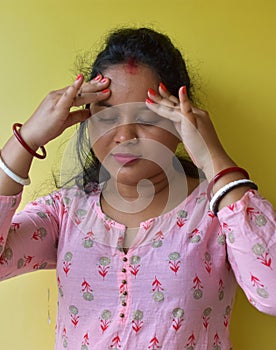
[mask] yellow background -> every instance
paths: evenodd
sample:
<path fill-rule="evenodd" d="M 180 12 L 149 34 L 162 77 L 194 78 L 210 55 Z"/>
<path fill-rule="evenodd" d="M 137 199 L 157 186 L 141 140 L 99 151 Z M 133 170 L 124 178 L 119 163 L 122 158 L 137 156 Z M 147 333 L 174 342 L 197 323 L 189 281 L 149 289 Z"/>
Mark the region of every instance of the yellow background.
<path fill-rule="evenodd" d="M 126 25 L 151 25 L 169 34 L 176 44 L 184 52 L 197 83 L 202 101 L 210 112 L 216 128 L 224 145 L 238 164 L 245 167 L 259 186 L 260 192 L 276 206 L 275 166 L 276 132 L 276 111 L 275 84 L 276 77 L 275 20 L 276 4 L 274 0 L 258 1 L 233 0 L 229 1 L 217 0 L 85 0 L 0 0 L 0 70 L 1 74 L 0 95 L 1 106 L 0 141 L 1 146 L 10 135 L 13 122 L 24 122 L 48 91 L 60 88 L 72 82 L 73 76 L 71 70 L 76 55 L 83 50 L 94 47 L 105 32 L 115 26 Z M 0 283 L 0 348 L 12 350 L 53 350 L 56 304 L 55 272 L 38 272 Z M 234 350 L 276 349 L 276 318 L 262 314 L 252 308 L 239 290 L 231 325 L 233 346 Z M 24 202 L 33 198 L 41 189 L 39 184 L 46 183 L 51 177 L 50 168 L 53 164 L 58 142 L 54 141 L 47 146 L 49 156 L 45 161 L 35 160 L 30 176 L 34 184 L 25 191 Z M 48 325 L 48 312 L 52 321 Z"/>

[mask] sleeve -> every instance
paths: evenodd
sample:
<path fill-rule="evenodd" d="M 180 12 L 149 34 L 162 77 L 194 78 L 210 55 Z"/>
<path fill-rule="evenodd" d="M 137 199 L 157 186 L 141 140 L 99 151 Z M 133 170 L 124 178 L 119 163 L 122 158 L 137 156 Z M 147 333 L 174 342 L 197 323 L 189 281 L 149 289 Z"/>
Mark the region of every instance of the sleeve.
<path fill-rule="evenodd" d="M 235 275 L 237 281 L 245 293 L 250 303 L 260 311 L 272 315 L 276 315 L 276 296 L 275 292 L 276 288 L 276 216 L 275 212 L 270 202 L 260 196 L 258 192 L 251 190 L 246 193 L 242 199 L 231 205 L 223 208 L 218 212 L 218 216 L 222 230 L 224 231 L 226 237 L 228 258 Z"/>
<path fill-rule="evenodd" d="M 53 195 L 42 197 L 35 201 L 28 204 L 25 209 L 17 213 L 16 212 L 21 199 L 21 193 L 16 196 L 0 196 L 0 281 L 11 277 L 41 269 L 52 269 L 56 267 L 58 234 L 59 230 L 59 211 L 58 204 Z"/>

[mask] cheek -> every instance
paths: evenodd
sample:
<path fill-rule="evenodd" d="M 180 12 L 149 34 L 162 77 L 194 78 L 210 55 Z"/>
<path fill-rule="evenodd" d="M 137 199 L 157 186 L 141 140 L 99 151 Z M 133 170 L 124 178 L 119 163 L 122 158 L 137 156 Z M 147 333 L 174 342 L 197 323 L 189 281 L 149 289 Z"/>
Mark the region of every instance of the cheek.
<path fill-rule="evenodd" d="M 93 149 L 94 153 L 101 163 L 103 161 L 105 157 L 109 154 L 109 152 L 112 136 L 107 133 L 99 137 L 96 132 L 90 132 L 89 135 L 91 148 Z"/>
<path fill-rule="evenodd" d="M 153 139 L 158 145 L 158 143 L 172 151 L 174 153 L 180 141 L 176 136 L 169 132 L 165 130 L 160 131 L 160 128 L 157 132 L 150 135 L 149 139 Z"/>
<path fill-rule="evenodd" d="M 101 140 L 96 141 L 98 142 L 91 142 L 91 148 L 93 149 L 94 153 L 98 159 L 102 158 L 103 150 L 102 144 Z"/>
<path fill-rule="evenodd" d="M 170 144 L 169 148 L 175 153 L 175 152 L 180 141 L 178 138 L 173 136 L 173 138 L 172 136 L 170 140 Z"/>
<path fill-rule="evenodd" d="M 95 143 L 92 146 L 93 151 L 95 155 L 100 162 L 102 164 L 106 162 L 109 159 L 110 151 L 108 147 L 109 143 L 105 142 L 105 140 L 101 138 Z"/>
<path fill-rule="evenodd" d="M 163 134 L 162 139 L 165 140 L 164 144 L 171 150 L 174 152 L 175 152 L 178 145 L 180 141 L 180 140 L 177 136 L 175 132 L 175 130 L 174 128 L 172 129 L 163 130 Z"/>

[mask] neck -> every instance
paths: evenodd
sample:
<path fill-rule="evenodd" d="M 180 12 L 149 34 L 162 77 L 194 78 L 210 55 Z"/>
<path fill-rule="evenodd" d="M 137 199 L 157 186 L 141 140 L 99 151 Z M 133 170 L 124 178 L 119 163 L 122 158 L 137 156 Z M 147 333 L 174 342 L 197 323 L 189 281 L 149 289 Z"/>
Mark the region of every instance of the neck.
<path fill-rule="evenodd" d="M 102 200 L 109 206 L 113 207 L 118 211 L 130 214 L 135 214 L 143 212 L 147 210 L 151 207 L 158 208 L 159 213 L 169 210 L 177 203 L 184 199 L 187 195 L 187 183 L 186 177 L 181 174 L 174 172 L 168 179 L 165 173 L 158 174 L 153 178 L 139 181 L 138 183 L 124 182 L 124 183 L 116 181 L 112 177 L 108 182 L 102 194 Z M 182 191 L 178 191 L 181 187 Z"/>
<path fill-rule="evenodd" d="M 139 181 L 134 183 L 130 181 L 126 182 L 121 182 L 114 180 L 116 179 L 111 179 L 106 186 L 106 190 L 111 192 L 113 194 L 119 194 L 119 196 L 129 201 L 135 201 L 142 194 L 144 198 L 148 198 L 152 196 L 152 194 L 155 195 L 167 188 L 169 183 L 167 177 L 160 174 L 152 178 L 146 179 L 142 179 Z"/>

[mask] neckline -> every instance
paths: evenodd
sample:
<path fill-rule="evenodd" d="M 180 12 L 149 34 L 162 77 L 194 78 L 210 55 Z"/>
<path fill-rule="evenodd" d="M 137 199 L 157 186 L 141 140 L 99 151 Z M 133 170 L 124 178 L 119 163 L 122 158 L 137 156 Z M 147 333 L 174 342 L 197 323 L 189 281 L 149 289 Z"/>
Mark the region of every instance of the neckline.
<path fill-rule="evenodd" d="M 158 216 L 152 217 L 140 222 L 138 229 L 139 227 L 139 229 L 152 222 L 158 220 L 162 220 L 172 216 L 191 201 L 192 201 L 195 196 L 203 192 L 203 193 L 206 192 L 207 187 L 208 183 L 205 179 L 204 180 L 200 182 L 186 198 L 172 209 Z M 101 202 L 102 189 L 97 194 L 97 212 L 99 216 L 103 219 L 113 223 L 114 226 L 124 230 L 127 229 L 127 226 L 111 218 L 106 214 L 102 211 Z"/>

